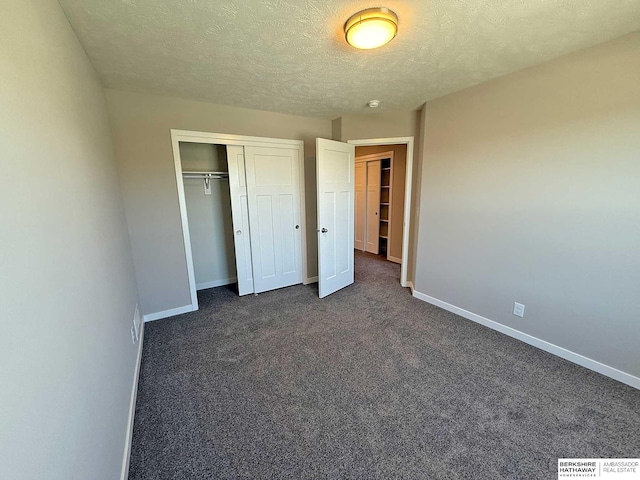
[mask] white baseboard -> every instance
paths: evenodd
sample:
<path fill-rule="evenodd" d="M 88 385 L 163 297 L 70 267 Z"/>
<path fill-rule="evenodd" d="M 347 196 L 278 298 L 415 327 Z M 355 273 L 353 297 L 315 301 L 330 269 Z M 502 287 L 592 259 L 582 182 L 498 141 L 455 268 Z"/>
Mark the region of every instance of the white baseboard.
<path fill-rule="evenodd" d="M 200 283 L 196 284 L 196 290 L 200 290 L 217 287 L 237 283 L 237 277 L 233 277 L 225 279 L 208 282 Z"/>
<path fill-rule="evenodd" d="M 134 423 L 135 410 L 141 362 L 144 337 L 144 323 L 141 323 L 140 327 L 137 357 L 133 383 L 131 393 L 129 411 L 127 432 L 126 433 L 124 454 L 123 459 L 121 473 L 121 480 L 127 480 L 129 472 L 131 447 Z"/>
<path fill-rule="evenodd" d="M 402 259 L 400 258 L 388 255 L 386 259 L 395 263 L 400 264 L 402 263 Z"/>
<path fill-rule="evenodd" d="M 504 334 L 572 362 L 640 390 L 640 378 L 604 364 L 551 343 L 481 316 L 422 293 L 415 291 L 412 287 L 414 297 L 421 300 L 439 307 Z"/>
<path fill-rule="evenodd" d="M 313 283 L 317 283 L 318 281 L 318 276 L 314 276 L 316 277 L 311 277 L 304 280 L 303 283 L 304 285 L 308 285 Z"/>
<path fill-rule="evenodd" d="M 143 315 L 143 321 L 146 322 L 157 320 L 197 310 L 197 308 L 194 308 L 193 305 L 184 305 L 186 306 L 179 307 L 172 309 L 167 310 Z"/>

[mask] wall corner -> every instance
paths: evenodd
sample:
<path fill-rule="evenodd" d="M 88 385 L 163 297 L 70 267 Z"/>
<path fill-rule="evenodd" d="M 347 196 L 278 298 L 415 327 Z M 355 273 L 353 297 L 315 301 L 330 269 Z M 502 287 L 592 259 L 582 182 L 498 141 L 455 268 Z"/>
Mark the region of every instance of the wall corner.
<path fill-rule="evenodd" d="M 342 141 L 342 117 L 339 117 L 331 121 L 331 131 L 332 135 L 331 139 L 337 141 Z"/>

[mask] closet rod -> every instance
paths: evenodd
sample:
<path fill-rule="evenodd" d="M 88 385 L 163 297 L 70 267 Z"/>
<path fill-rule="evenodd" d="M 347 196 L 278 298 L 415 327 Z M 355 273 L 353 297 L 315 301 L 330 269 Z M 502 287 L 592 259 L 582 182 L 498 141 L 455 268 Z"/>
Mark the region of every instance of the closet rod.
<path fill-rule="evenodd" d="M 192 171 L 190 172 L 183 172 L 182 174 L 183 178 L 194 178 L 215 179 L 219 179 L 228 178 L 229 176 L 228 172 L 200 172 Z"/>

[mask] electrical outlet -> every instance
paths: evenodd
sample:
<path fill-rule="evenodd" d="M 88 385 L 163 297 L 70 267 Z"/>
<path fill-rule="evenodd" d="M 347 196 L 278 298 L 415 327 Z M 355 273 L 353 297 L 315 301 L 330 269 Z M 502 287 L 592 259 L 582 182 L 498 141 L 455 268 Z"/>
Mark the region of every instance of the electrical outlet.
<path fill-rule="evenodd" d="M 135 329 L 132 325 L 131 330 L 131 335 L 132 343 L 135 344 L 137 340 L 136 339 L 136 334 Z"/>
<path fill-rule="evenodd" d="M 524 317 L 525 305 L 515 302 L 514 301 L 513 314 L 514 315 L 522 318 Z"/>

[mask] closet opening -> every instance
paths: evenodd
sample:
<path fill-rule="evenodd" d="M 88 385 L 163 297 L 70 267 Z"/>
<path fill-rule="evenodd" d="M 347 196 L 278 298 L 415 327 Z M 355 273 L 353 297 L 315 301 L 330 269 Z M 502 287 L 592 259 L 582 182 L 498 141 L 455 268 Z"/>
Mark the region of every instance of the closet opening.
<path fill-rule="evenodd" d="M 354 178 L 355 182 L 354 209 L 354 250 L 375 255 L 384 260 L 400 264 L 400 282 L 403 287 L 407 287 L 408 242 L 410 225 L 411 188 L 413 161 L 413 137 L 363 140 L 353 140 L 348 142 L 355 145 L 355 160 Z"/>
<path fill-rule="evenodd" d="M 179 144 L 189 236 L 193 261 L 196 291 L 237 283 L 237 277 L 229 179 L 226 145 L 180 142 Z"/>

